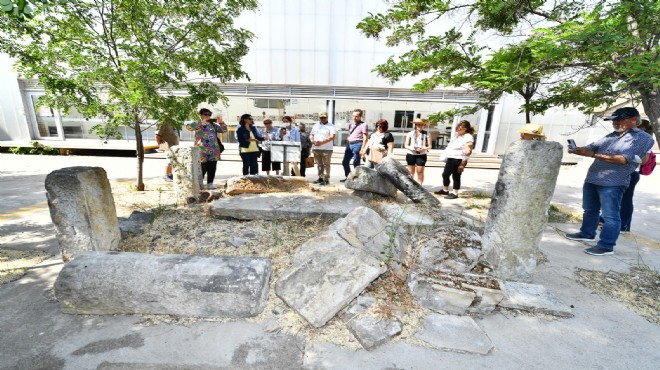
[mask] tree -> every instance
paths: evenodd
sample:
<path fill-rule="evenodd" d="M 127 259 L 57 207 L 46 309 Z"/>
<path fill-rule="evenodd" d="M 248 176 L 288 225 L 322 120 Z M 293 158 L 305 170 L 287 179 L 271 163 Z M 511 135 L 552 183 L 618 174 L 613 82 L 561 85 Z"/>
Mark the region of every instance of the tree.
<path fill-rule="evenodd" d="M 144 190 L 142 171 L 144 156 L 142 132 L 156 121 L 168 122 L 178 127 L 189 118 L 199 104 L 226 99 L 217 84 L 248 76 L 241 69 L 240 59 L 248 52 L 247 44 L 254 35 L 247 30 L 234 28 L 234 20 L 242 11 L 256 9 L 257 3 L 253 0 L 183 0 L 175 2 L 163 0 L 94 0 L 90 1 L 72 1 L 56 6 L 55 12 L 38 15 L 26 21 L 11 17 L 0 17 L 0 29 L 8 36 L 0 41 L 0 50 L 16 58 L 18 73 L 27 78 L 37 78 L 47 92 L 42 103 L 66 111 L 73 107 L 87 119 L 102 117 L 105 122 L 92 128 L 103 138 L 119 137 L 118 127 L 122 124 L 131 128 L 135 134 L 138 164 L 137 190 Z M 179 90 L 187 91 L 187 95 L 177 94 Z"/>
<path fill-rule="evenodd" d="M 427 75 L 414 87 L 424 92 L 437 86 L 467 86 L 482 93 L 482 105 L 492 104 L 504 92 L 517 92 L 527 99 L 524 108 L 529 112 L 542 113 L 551 106 L 576 107 L 587 113 L 604 104 L 611 104 L 623 96 L 640 100 L 655 129 L 657 138 L 660 125 L 660 3 L 656 0 L 596 0 L 588 2 L 569 0 L 550 1 L 532 0 L 478 0 L 473 2 L 432 0 L 403 0 L 395 2 L 384 14 L 371 14 L 356 26 L 368 37 L 386 37 L 387 45 L 414 44 L 414 48 L 397 58 L 391 57 L 375 69 L 379 74 L 394 81 L 405 76 Z M 452 24 L 450 28 L 435 27 L 440 31 L 433 31 L 433 23 Z M 540 86 L 544 87 L 541 96 L 532 100 Z"/>
<path fill-rule="evenodd" d="M 16 18 L 21 21 L 33 18 L 37 10 L 46 9 L 50 3 L 56 4 L 54 3 L 64 4 L 68 1 L 74 2 L 78 0 L 0 0 L 0 8 L 7 16 Z"/>

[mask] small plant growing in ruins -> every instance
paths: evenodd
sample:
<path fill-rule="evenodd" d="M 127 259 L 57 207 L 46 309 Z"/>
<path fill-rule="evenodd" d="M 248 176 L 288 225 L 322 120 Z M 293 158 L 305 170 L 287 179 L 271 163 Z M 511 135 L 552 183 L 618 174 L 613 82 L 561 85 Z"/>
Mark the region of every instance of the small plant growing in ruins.
<path fill-rule="evenodd" d="M 392 260 L 394 256 L 394 251 L 396 239 L 397 234 L 400 227 L 401 220 L 406 209 L 402 209 L 402 211 L 398 215 L 393 218 L 392 222 L 387 224 L 385 231 L 388 236 L 388 243 L 381 247 L 381 252 L 384 256 L 383 264 L 389 264 Z"/>

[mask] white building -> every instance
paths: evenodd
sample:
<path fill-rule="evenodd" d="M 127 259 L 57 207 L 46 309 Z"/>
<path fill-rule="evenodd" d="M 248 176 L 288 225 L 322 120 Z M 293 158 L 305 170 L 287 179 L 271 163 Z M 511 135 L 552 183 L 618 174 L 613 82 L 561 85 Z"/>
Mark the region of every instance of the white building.
<path fill-rule="evenodd" d="M 368 14 L 386 10 L 386 3 L 381 0 L 350 1 L 346 0 L 269 0 L 263 2 L 257 12 L 245 14 L 238 20 L 238 25 L 254 32 L 256 37 L 243 64 L 252 81 L 240 81 L 226 86 L 225 93 L 229 98 L 228 106 L 205 105 L 224 118 L 226 122 L 235 124 L 242 113 L 250 113 L 257 120 L 269 117 L 277 124 L 283 115 L 290 115 L 300 122 L 315 122 L 319 111 L 326 111 L 341 130 L 347 126 L 354 108 L 366 111 L 365 118 L 372 128 L 375 121 L 381 118 L 387 119 L 399 145 L 414 117 L 426 117 L 431 113 L 474 104 L 478 96 L 468 91 L 451 88 L 435 90 L 425 94 L 409 91 L 415 80 L 409 78 L 392 85 L 371 71 L 391 55 L 401 53 L 404 49 L 387 48 L 384 43 L 364 37 L 354 26 Z M 76 111 L 65 116 L 50 108 L 36 106 L 36 101 L 43 92 L 33 81 L 19 79 L 12 71 L 10 59 L 4 56 L 0 58 L 0 90 L 4 99 L 0 100 L 0 147 L 37 140 L 59 143 L 58 147 L 83 147 L 100 148 L 99 139 L 88 131 L 96 122 L 85 121 Z M 468 117 L 456 117 L 452 124 L 434 129 L 435 145 L 440 148 L 446 143 L 454 125 L 461 119 L 468 119 L 477 129 L 475 151 L 494 154 L 502 154 L 510 142 L 519 138 L 517 131 L 525 122 L 523 114 L 519 113 L 521 101 L 508 95 L 488 110 L 482 110 Z M 608 124 L 580 130 L 591 118 L 577 111 L 554 109 L 532 120 L 543 125 L 548 139 L 564 143 L 570 135 L 579 144 L 585 144 L 611 130 Z M 133 137 L 131 129 L 125 129 L 122 142 L 130 144 Z M 153 140 L 153 127 L 143 135 L 147 141 Z M 342 131 L 336 140 L 336 146 L 347 133 Z M 188 132 L 182 132 L 184 140 L 192 140 Z"/>

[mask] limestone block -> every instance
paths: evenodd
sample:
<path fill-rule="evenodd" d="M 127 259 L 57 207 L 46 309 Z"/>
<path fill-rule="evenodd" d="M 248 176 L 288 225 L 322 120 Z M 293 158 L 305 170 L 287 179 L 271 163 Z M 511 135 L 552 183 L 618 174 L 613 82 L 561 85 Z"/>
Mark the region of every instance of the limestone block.
<path fill-rule="evenodd" d="M 433 212 L 426 207 L 413 204 L 402 205 L 397 203 L 379 203 L 376 207 L 376 209 L 385 219 L 393 221 L 401 225 L 413 227 L 422 227 L 429 228 L 438 225 L 440 221 L 437 221 Z"/>
<path fill-rule="evenodd" d="M 366 205 L 362 199 L 349 195 L 337 193 L 333 193 L 325 195 L 273 193 L 269 194 L 242 194 L 237 196 L 218 199 L 211 204 L 209 210 L 210 215 L 215 217 L 248 220 L 256 219 L 269 220 L 280 218 L 297 219 L 312 217 L 321 217 L 332 219 L 344 217 L 354 209 Z"/>
<path fill-rule="evenodd" d="M 414 203 L 422 203 L 437 207 L 440 205 L 439 200 L 426 190 L 411 177 L 406 167 L 401 163 L 390 156 L 388 156 L 378 165 L 376 167 L 377 172 L 383 176 L 393 184 L 398 189 L 411 199 Z"/>
<path fill-rule="evenodd" d="M 375 170 L 362 166 L 358 166 L 351 171 L 347 178 L 347 180 L 344 184 L 345 188 L 361 191 L 375 193 L 393 198 L 396 197 L 397 192 L 397 188 Z"/>
<path fill-rule="evenodd" d="M 562 302 L 542 285 L 529 284 L 520 282 L 504 282 L 502 288 L 504 294 L 504 298 L 498 305 L 502 307 L 517 309 L 533 312 L 537 312 L 562 317 L 574 317 L 570 307 Z"/>
<path fill-rule="evenodd" d="M 500 282 L 496 279 L 486 276 L 471 274 L 449 273 L 441 271 L 417 270 L 411 273 L 408 285 L 411 293 L 422 306 L 437 312 L 460 315 L 471 313 L 486 314 L 491 313 L 498 303 L 502 302 L 503 295 Z"/>
<path fill-rule="evenodd" d="M 436 348 L 454 351 L 475 353 L 485 355 L 489 353 L 494 347 L 493 343 L 483 330 L 476 324 L 472 318 L 464 316 L 459 316 L 432 314 L 425 317 L 423 325 L 425 329 L 415 335 L 415 337 L 424 341 Z"/>
<path fill-rule="evenodd" d="M 85 251 L 110 251 L 118 248 L 121 237 L 113 196 L 106 172 L 102 167 L 67 167 L 52 172 L 46 177 L 45 185 L 51 218 L 56 228 L 56 234 L 64 262 Z"/>
<path fill-rule="evenodd" d="M 486 223 L 483 239 L 483 247 L 485 258 L 494 268 L 496 275 L 502 279 L 518 281 L 531 281 L 535 270 L 539 244 L 547 222 L 549 205 L 552 198 L 562 159 L 562 145 L 556 142 L 528 141 L 517 141 L 509 146 L 502 162 Z"/>
<path fill-rule="evenodd" d="M 294 192 L 303 190 L 307 190 L 311 187 L 305 178 L 288 176 L 287 177 L 279 176 L 253 175 L 248 176 L 241 176 L 233 177 L 227 180 L 225 192 L 229 195 L 250 194 L 272 193 L 285 192 Z"/>
<path fill-rule="evenodd" d="M 187 255 L 155 255 L 136 253 L 98 252 L 88 252 L 79 255 L 63 268 L 54 284 L 54 290 L 63 312 L 74 314 L 168 314 L 187 317 L 230 317 L 235 318 L 256 316 L 263 311 L 267 298 L 272 267 L 269 259 L 257 257 L 226 257 Z"/>
<path fill-rule="evenodd" d="M 360 249 L 349 246 L 338 246 L 327 253 L 317 254 L 300 264 L 294 265 L 279 278 L 276 284 L 275 291 L 279 297 L 312 325 L 317 328 L 322 326 L 356 297 L 374 280 L 386 271 L 386 267 L 381 265 L 380 261 Z"/>
<path fill-rule="evenodd" d="M 397 318 L 389 319 L 385 319 L 379 318 L 373 310 L 377 304 L 377 300 L 368 294 L 363 294 L 355 299 L 340 315 L 349 330 L 365 349 L 371 350 L 387 342 L 393 337 L 401 333 L 403 327 L 401 322 Z"/>
<path fill-rule="evenodd" d="M 194 146 L 190 147 L 174 146 L 170 148 L 171 152 L 171 159 L 174 182 L 174 187 L 177 197 L 178 203 L 185 205 L 189 203 L 188 198 L 197 199 L 201 188 L 201 178 L 202 174 L 201 170 L 200 151 L 199 147 Z"/>

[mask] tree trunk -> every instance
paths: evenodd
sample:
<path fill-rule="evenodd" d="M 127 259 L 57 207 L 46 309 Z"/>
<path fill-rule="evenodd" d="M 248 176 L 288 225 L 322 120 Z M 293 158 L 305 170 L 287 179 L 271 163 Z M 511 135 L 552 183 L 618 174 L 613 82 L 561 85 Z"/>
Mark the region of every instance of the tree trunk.
<path fill-rule="evenodd" d="M 134 124 L 136 143 L 136 150 L 138 162 L 138 174 L 136 187 L 137 191 L 145 191 L 145 186 L 143 180 L 143 174 L 144 152 L 144 146 L 142 138 L 141 129 L 139 119 L 137 113 L 134 116 Z"/>
<path fill-rule="evenodd" d="M 654 131 L 655 135 L 656 142 L 660 143 L 660 89 L 657 88 L 650 91 L 640 91 L 640 94 L 644 110 L 649 119 Z"/>

